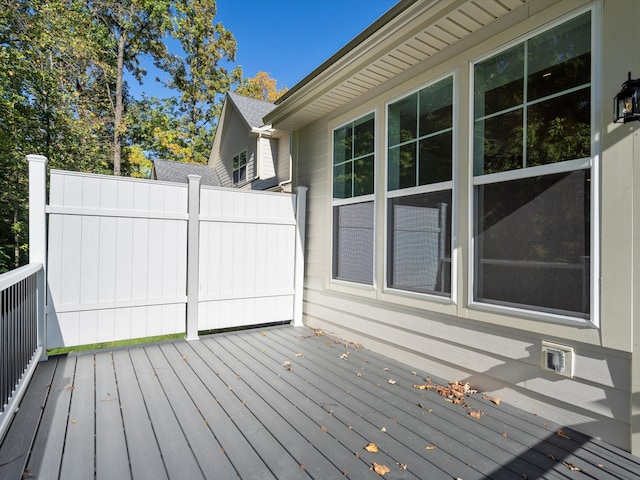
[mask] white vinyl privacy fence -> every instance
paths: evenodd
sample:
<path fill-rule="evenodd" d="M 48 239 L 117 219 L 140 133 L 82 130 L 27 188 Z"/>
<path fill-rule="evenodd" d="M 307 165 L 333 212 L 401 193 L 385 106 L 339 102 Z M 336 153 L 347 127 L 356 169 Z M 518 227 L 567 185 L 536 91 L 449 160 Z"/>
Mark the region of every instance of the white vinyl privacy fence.
<path fill-rule="evenodd" d="M 198 176 L 190 176 L 188 184 L 181 184 L 51 170 L 50 177 L 47 242 L 48 248 L 46 271 L 48 286 L 46 310 L 47 347 L 68 346 L 185 332 L 188 339 L 197 338 L 197 331 L 291 321 L 301 325 L 305 188 L 300 187 L 297 195 L 200 186 Z"/>

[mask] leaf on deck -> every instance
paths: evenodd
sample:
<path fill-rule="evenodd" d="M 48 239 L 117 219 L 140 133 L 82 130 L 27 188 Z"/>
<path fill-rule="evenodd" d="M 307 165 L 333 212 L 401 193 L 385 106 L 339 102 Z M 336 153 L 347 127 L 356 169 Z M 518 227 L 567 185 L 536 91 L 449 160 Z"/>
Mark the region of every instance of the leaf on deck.
<path fill-rule="evenodd" d="M 497 405 L 501 404 L 500 403 L 500 399 L 496 397 L 491 397 L 485 394 L 485 395 L 482 396 L 483 399 L 491 402 Z"/>
<path fill-rule="evenodd" d="M 560 429 L 555 433 L 562 438 L 569 440 L 572 439 L 561 429 Z"/>
<path fill-rule="evenodd" d="M 378 447 L 373 443 L 369 443 L 363 448 L 367 451 L 371 453 L 377 453 L 378 451 Z"/>
<path fill-rule="evenodd" d="M 390 469 L 385 465 L 378 464 L 375 462 L 373 462 L 370 468 L 370 470 L 372 470 L 379 475 L 382 476 L 390 472 Z"/>

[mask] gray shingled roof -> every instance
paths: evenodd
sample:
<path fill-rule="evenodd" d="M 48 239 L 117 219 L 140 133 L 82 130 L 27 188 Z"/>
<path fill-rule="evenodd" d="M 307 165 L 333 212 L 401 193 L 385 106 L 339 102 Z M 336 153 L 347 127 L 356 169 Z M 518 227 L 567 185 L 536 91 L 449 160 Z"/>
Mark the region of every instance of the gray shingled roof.
<path fill-rule="evenodd" d="M 248 97 L 230 92 L 227 94 L 235 107 L 251 128 L 264 126 L 263 117 L 274 109 L 276 105 L 269 102 Z"/>
<path fill-rule="evenodd" d="M 220 186 L 222 185 L 214 169 L 204 165 L 191 164 L 175 161 L 153 160 L 156 179 L 162 181 L 166 181 L 182 183 L 188 183 L 187 175 L 194 174 L 201 176 L 201 185 Z"/>

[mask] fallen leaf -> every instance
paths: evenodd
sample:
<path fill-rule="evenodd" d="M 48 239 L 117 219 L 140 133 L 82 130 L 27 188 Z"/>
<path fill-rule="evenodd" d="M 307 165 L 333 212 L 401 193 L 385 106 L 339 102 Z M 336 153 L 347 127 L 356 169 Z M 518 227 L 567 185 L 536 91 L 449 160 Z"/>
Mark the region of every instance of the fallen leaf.
<path fill-rule="evenodd" d="M 76 424 L 78 422 L 74 419 L 72 420 L 71 421 L 72 424 Z"/>
<path fill-rule="evenodd" d="M 283 362 L 282 366 L 288 370 L 291 370 L 291 363 L 290 361 L 286 361 L 284 362 Z"/>
<path fill-rule="evenodd" d="M 357 377 L 362 377 L 362 373 L 358 372 L 357 375 Z"/>
<path fill-rule="evenodd" d="M 469 413 L 470 416 L 475 419 L 480 419 L 484 414 L 484 412 L 480 410 L 470 410 Z"/>
<path fill-rule="evenodd" d="M 371 453 L 377 453 L 378 451 L 378 447 L 373 443 L 369 443 L 363 448 L 367 451 Z"/>
<path fill-rule="evenodd" d="M 387 428 L 383 427 L 381 428 L 381 432 L 386 433 L 386 429 Z"/>
<path fill-rule="evenodd" d="M 548 458 L 554 461 L 556 460 L 554 456 L 551 454 L 547 454 L 547 458 Z"/>
<path fill-rule="evenodd" d="M 500 399 L 496 397 L 491 397 L 487 395 L 483 395 L 482 398 L 495 404 L 498 405 L 500 404 Z"/>
<path fill-rule="evenodd" d="M 390 472 L 390 470 L 387 466 L 379 464 L 375 462 L 373 462 L 371 468 L 370 466 L 370 470 L 372 469 L 376 473 L 381 476 L 385 475 L 385 474 Z"/>
<path fill-rule="evenodd" d="M 420 409 L 424 409 L 424 406 L 420 403 L 417 404 L 417 405 Z"/>
<path fill-rule="evenodd" d="M 398 383 L 393 379 L 389 379 L 388 382 L 389 384 L 393 384 L 391 385 Z"/>
<path fill-rule="evenodd" d="M 438 447 L 431 445 L 427 445 L 425 448 L 425 450 L 434 450 Z"/>
<path fill-rule="evenodd" d="M 326 433 L 327 431 L 327 429 L 324 425 L 323 427 L 322 425 L 321 430 Z"/>
<path fill-rule="evenodd" d="M 389 371 L 389 368 L 384 367 L 386 368 L 382 369 L 385 371 Z"/>
<path fill-rule="evenodd" d="M 262 331 L 261 334 L 262 336 L 266 336 L 266 332 L 264 331 Z"/>
<path fill-rule="evenodd" d="M 407 465 L 405 464 L 401 464 L 400 462 L 399 467 L 399 469 L 402 470 L 407 470 Z"/>
<path fill-rule="evenodd" d="M 569 440 L 572 439 L 562 430 L 560 429 L 555 433 L 562 438 Z"/>
<path fill-rule="evenodd" d="M 66 386 L 65 388 L 70 391 L 72 391 L 76 388 L 72 385 L 68 385 L 70 386 Z"/>
<path fill-rule="evenodd" d="M 325 335 L 325 332 L 323 330 L 319 329 L 313 329 L 314 333 L 314 335 L 321 336 Z"/>
<path fill-rule="evenodd" d="M 296 353 L 295 356 L 299 358 L 304 356 L 303 355 L 302 353 L 301 353 Z"/>
<path fill-rule="evenodd" d="M 564 462 L 561 463 L 572 471 L 580 471 L 582 470 L 578 467 L 577 467 L 570 463 L 562 461 Z"/>
<path fill-rule="evenodd" d="M 413 371 L 410 373 L 415 376 L 417 376 L 417 372 Z"/>
<path fill-rule="evenodd" d="M 360 456 L 359 452 L 355 452 L 354 454 L 356 458 L 359 458 Z"/>
<path fill-rule="evenodd" d="M 340 356 L 341 359 L 346 360 L 347 360 L 348 356 L 348 352 L 346 353 L 345 353 L 341 355 Z"/>
<path fill-rule="evenodd" d="M 304 471 L 305 469 L 306 471 L 306 467 L 304 465 L 300 465 L 300 469 Z"/>
<path fill-rule="evenodd" d="M 505 438 L 509 437 L 508 436 L 507 432 L 506 431 L 502 433 L 502 436 Z"/>

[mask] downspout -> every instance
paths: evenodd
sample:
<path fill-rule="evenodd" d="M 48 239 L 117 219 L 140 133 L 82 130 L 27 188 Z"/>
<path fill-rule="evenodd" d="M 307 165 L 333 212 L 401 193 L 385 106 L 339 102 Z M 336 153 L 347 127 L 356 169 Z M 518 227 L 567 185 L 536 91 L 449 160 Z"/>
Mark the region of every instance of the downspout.
<path fill-rule="evenodd" d="M 293 133 L 289 133 L 289 174 L 288 179 L 283 181 L 278 184 L 278 188 L 280 188 L 280 190 L 283 190 L 284 185 L 288 184 L 292 184 L 292 174 L 293 164 L 292 160 L 293 154 L 292 156 L 293 142 Z"/>

